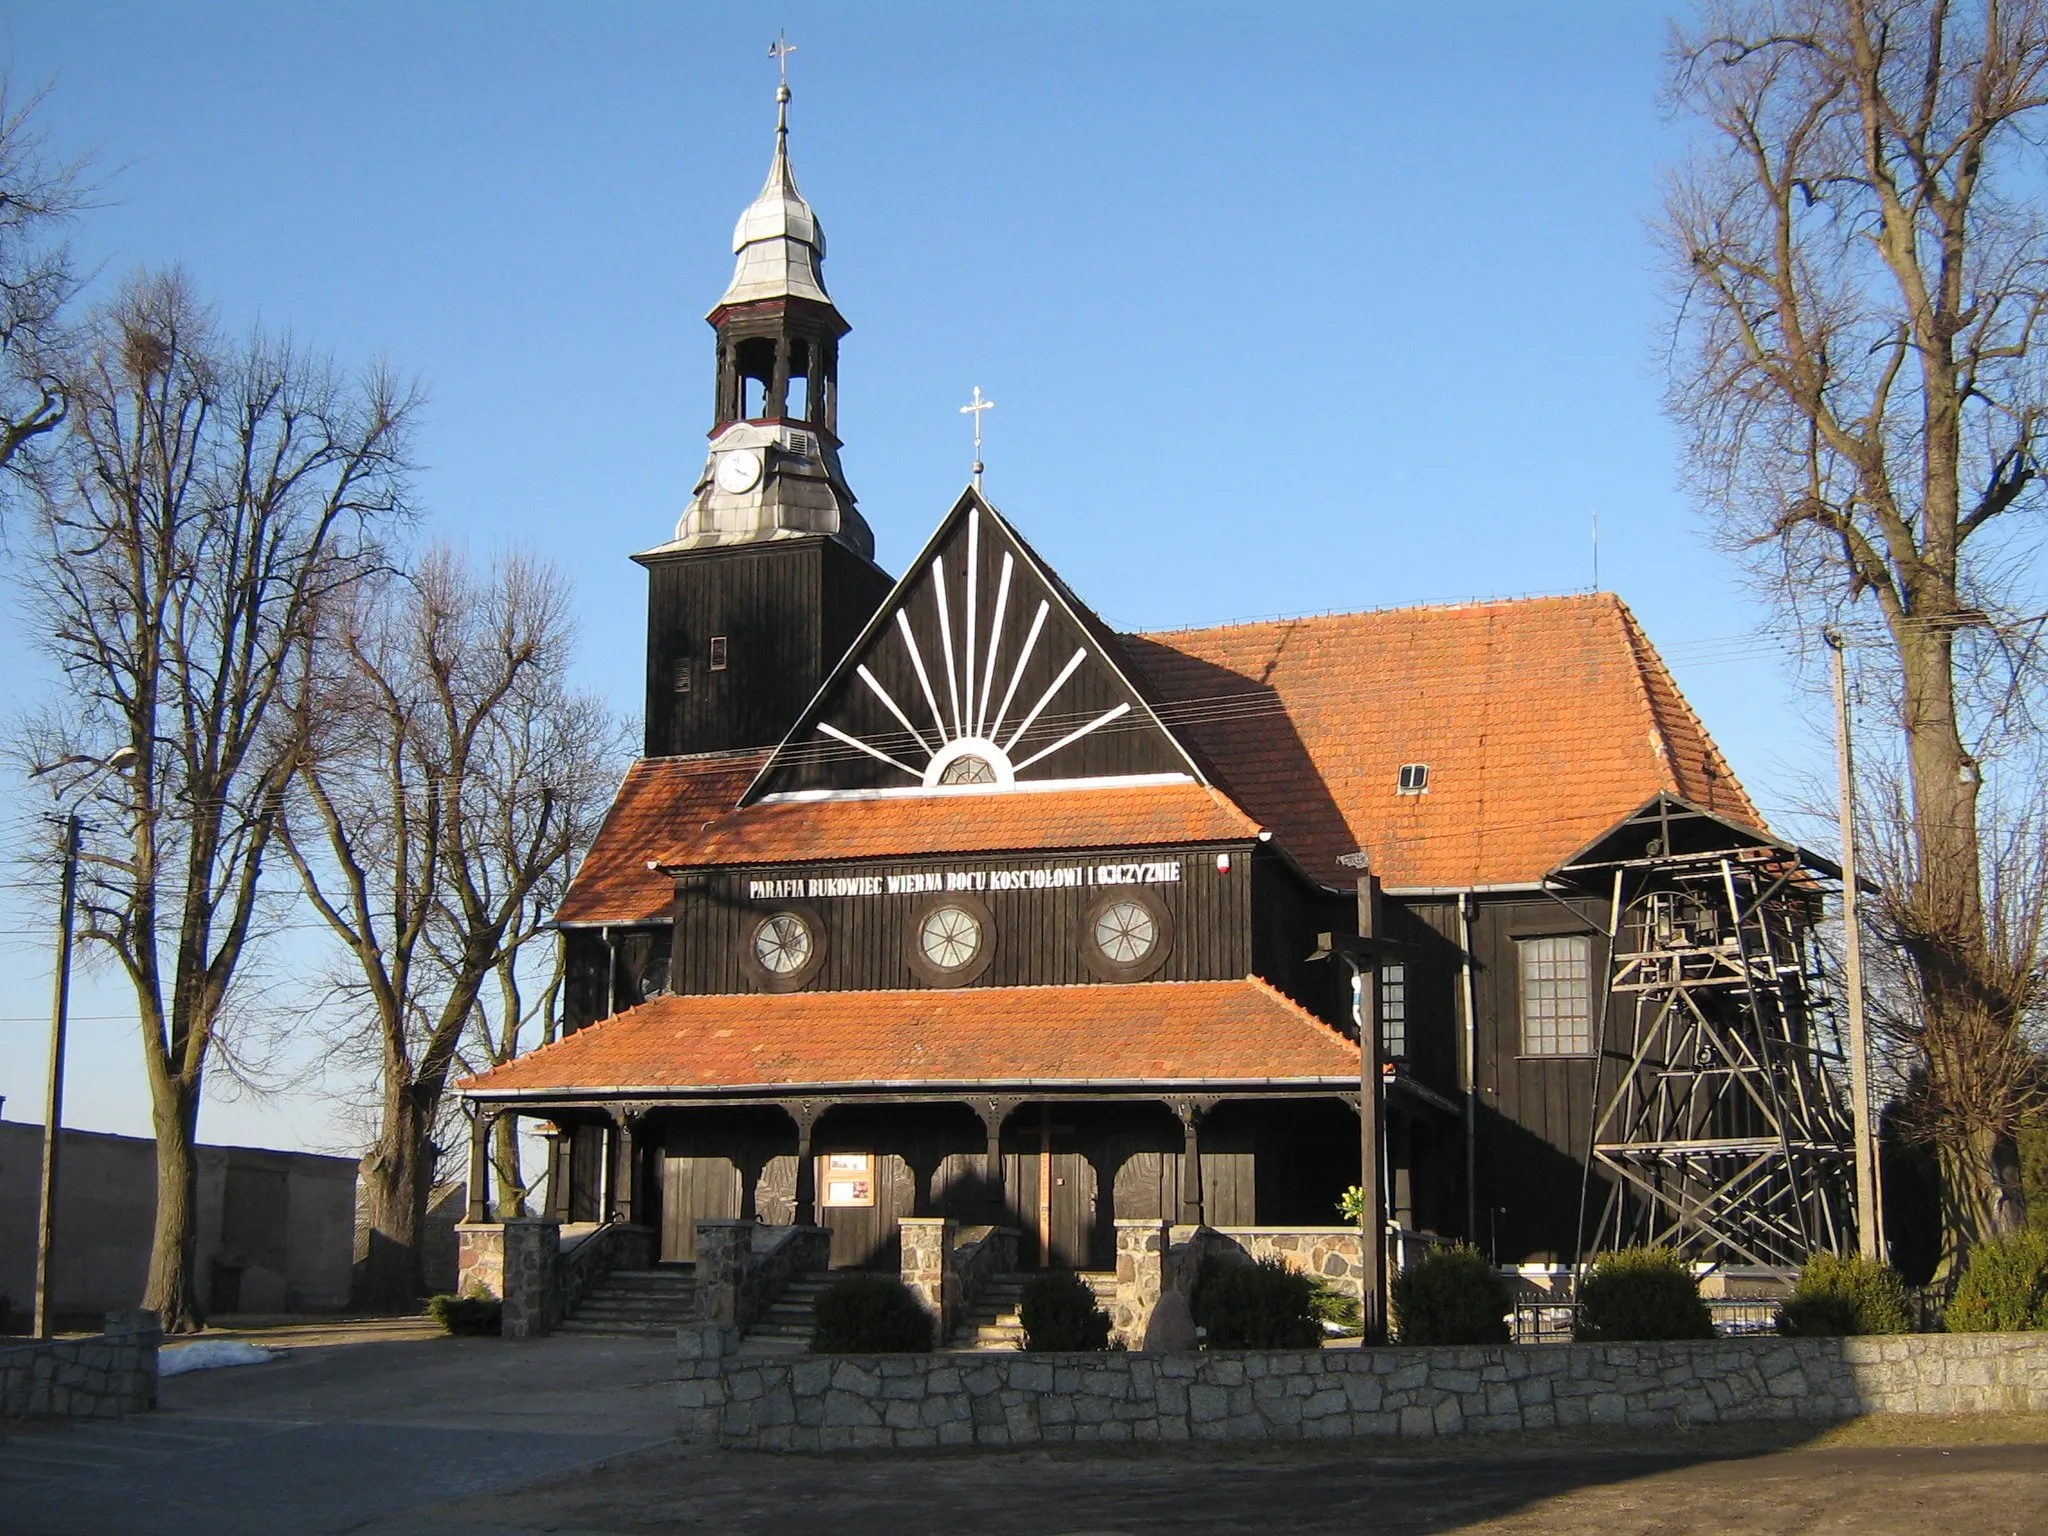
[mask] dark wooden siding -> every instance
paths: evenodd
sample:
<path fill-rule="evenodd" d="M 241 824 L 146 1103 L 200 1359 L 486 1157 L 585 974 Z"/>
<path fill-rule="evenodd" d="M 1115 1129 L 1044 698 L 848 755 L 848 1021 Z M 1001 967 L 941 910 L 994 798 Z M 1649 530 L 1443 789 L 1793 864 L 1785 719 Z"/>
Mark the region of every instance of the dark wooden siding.
<path fill-rule="evenodd" d="M 645 756 L 658 756 L 772 745 L 780 740 L 892 585 L 886 573 L 833 539 L 813 538 L 723 550 L 694 551 L 648 557 L 649 587 L 645 730 Z M 710 641 L 719 635 L 727 639 L 726 667 L 710 671 Z M 690 688 L 679 693 L 675 685 L 678 664 L 688 665 Z"/>
<path fill-rule="evenodd" d="M 1356 905 L 1354 896 L 1313 885 L 1269 843 L 1257 845 L 1252 856 L 1251 969 L 1318 1017 L 1347 1029 L 1351 1019 L 1350 968 L 1338 959 L 1310 961 L 1319 932 L 1350 934 L 1356 932 Z"/>
<path fill-rule="evenodd" d="M 1086 854 L 1024 855 L 890 861 L 886 864 L 792 867 L 722 873 L 680 893 L 671 977 L 677 990 L 693 993 L 737 993 L 752 989 L 740 964 L 741 945 L 750 919 L 791 903 L 746 896 L 749 880 L 1041 866 L 1180 859 L 1181 881 L 1144 887 L 1166 904 L 1174 923 L 1174 944 L 1154 980 L 1228 979 L 1249 974 L 1251 878 L 1244 846 L 1233 851 L 1231 871 L 1218 872 L 1215 847 L 1112 850 Z M 1079 984 L 1097 980 L 1083 960 L 1081 930 L 1084 908 L 1104 889 L 1084 886 L 1046 890 L 977 892 L 994 919 L 995 947 L 991 963 L 975 986 Z M 827 954 L 811 987 L 829 991 L 924 987 L 908 960 L 908 929 L 924 895 L 884 895 L 822 898 L 802 903 L 823 925 Z"/>
<path fill-rule="evenodd" d="M 647 969 L 653 961 L 672 952 L 673 938 L 669 925 L 650 925 L 633 928 L 576 928 L 563 931 L 564 956 L 563 1029 L 567 1033 L 646 1000 Z M 616 966 L 612 951 L 617 947 Z"/>
<path fill-rule="evenodd" d="M 1474 923 L 1478 1115 L 1478 1242 L 1496 1252 L 1500 1262 L 1571 1262 L 1576 1256 L 1582 1184 L 1593 1125 L 1596 1057 L 1529 1056 L 1522 1053 L 1518 939 L 1574 932 L 1592 935 L 1592 988 L 1596 1011 L 1604 994 L 1608 959 L 1603 912 L 1586 903 L 1580 915 L 1545 898 L 1511 899 L 1481 897 Z M 1624 1048 L 1626 1032 L 1610 1008 L 1606 1028 L 1607 1050 Z M 1597 1216 L 1605 1185 L 1595 1185 L 1587 1219 Z"/>

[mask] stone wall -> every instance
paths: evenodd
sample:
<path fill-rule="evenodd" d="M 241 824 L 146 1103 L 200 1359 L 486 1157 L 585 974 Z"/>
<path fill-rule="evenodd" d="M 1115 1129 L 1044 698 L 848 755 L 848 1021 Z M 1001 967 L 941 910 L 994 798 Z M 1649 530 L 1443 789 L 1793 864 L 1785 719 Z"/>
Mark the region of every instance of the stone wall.
<path fill-rule="evenodd" d="M 457 1225 L 458 1255 L 455 1294 L 462 1296 L 484 1295 L 495 1298 L 502 1298 L 504 1275 L 504 1230 L 500 1223 L 463 1223 Z"/>
<path fill-rule="evenodd" d="M 556 1274 L 560 1253 L 560 1224 L 553 1219 L 521 1218 L 501 1223 L 502 1283 L 502 1336 L 508 1338 L 541 1337 L 551 1332 L 559 1316 Z"/>
<path fill-rule="evenodd" d="M 695 1223 L 695 1289 L 698 1316 L 708 1322 L 746 1327 L 772 1302 L 795 1275 L 829 1267 L 830 1231 L 823 1227 L 765 1225 L 754 1221 L 712 1220 Z"/>
<path fill-rule="evenodd" d="M 157 1358 L 161 1337 L 156 1313 L 144 1311 L 110 1312 L 103 1335 L 0 1347 L 0 1418 L 64 1418 L 121 1417 L 154 1409 L 157 1401 Z"/>
<path fill-rule="evenodd" d="M 1157 1354 L 924 1354 L 736 1359 L 737 1331 L 728 1325 L 704 1324 L 678 1330 L 680 1435 L 689 1444 L 796 1451 L 960 1445 L 1007 1446 L 1079 1442 L 1408 1437 L 1591 1425 L 1655 1428 L 1761 1419 L 1834 1419 L 1874 1413 L 2048 1411 L 2048 1335 L 1924 1335 L 1836 1340 L 1749 1339 L 1649 1344 Z"/>
<path fill-rule="evenodd" d="M 943 1348 L 963 1315 L 972 1307 L 989 1275 L 1015 1269 L 1016 1230 L 987 1224 L 962 1229 L 952 1218 L 900 1217 L 900 1279 L 934 1319 L 934 1347 Z"/>
<path fill-rule="evenodd" d="M 1325 1228 L 1246 1228 L 1210 1229 L 1210 1252 L 1222 1251 L 1220 1239 L 1252 1261 L 1276 1259 L 1292 1270 L 1321 1278 L 1340 1291 L 1355 1294 L 1364 1279 L 1365 1270 L 1362 1232 L 1354 1226 Z"/>

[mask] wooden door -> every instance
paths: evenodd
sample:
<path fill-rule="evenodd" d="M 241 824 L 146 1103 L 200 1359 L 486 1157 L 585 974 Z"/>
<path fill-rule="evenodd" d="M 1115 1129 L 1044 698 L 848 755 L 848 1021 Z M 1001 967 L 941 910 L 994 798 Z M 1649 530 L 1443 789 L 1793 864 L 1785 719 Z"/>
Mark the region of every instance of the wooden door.
<path fill-rule="evenodd" d="M 737 1219 L 739 1212 L 739 1170 L 728 1157 L 667 1154 L 661 1158 L 661 1232 L 659 1260 L 663 1262 L 694 1262 L 694 1225 L 699 1220 Z"/>
<path fill-rule="evenodd" d="M 1062 1148 L 1057 1138 L 1051 1151 L 1010 1152 L 1005 1159 L 1008 1185 L 1021 1221 L 1018 1262 L 1025 1268 L 1058 1267 L 1080 1270 L 1109 1266 L 1114 1255 L 1096 1253 L 1097 1185 L 1094 1167 L 1079 1151 Z"/>

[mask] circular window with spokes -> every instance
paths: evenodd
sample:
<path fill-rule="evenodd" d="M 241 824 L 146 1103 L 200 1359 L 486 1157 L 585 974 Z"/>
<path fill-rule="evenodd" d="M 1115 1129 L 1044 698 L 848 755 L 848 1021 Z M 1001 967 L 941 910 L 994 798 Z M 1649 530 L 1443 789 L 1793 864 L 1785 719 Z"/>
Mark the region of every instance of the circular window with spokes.
<path fill-rule="evenodd" d="M 750 918 L 744 929 L 740 957 L 742 968 L 759 989 L 774 992 L 794 991 L 803 987 L 815 976 L 824 959 L 823 930 L 815 914 L 807 909 L 786 907 Z"/>
<path fill-rule="evenodd" d="M 1171 947 L 1173 932 L 1172 919 L 1164 903 L 1151 891 L 1136 887 L 1113 890 L 1096 898 L 1084 912 L 1080 946 L 1085 963 L 1102 979 L 1117 981 L 1140 980 L 1158 971 Z"/>
<path fill-rule="evenodd" d="M 946 987 L 964 985 L 982 976 L 994 956 L 995 936 L 992 915 L 984 902 L 963 892 L 926 899 L 913 913 L 908 934 L 908 958 L 913 971 L 932 985 Z"/>

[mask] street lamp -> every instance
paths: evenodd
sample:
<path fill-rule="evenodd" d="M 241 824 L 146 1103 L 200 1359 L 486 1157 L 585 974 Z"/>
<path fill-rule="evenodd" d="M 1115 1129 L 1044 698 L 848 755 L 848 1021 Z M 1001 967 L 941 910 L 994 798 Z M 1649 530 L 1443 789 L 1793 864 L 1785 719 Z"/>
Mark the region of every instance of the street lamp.
<path fill-rule="evenodd" d="M 63 817 L 63 863 L 40 1183 L 34 1299 L 34 1337 L 46 1340 L 52 1336 L 51 1296 L 54 1276 L 54 1233 L 58 1178 L 59 1150 L 77 868 L 83 821 L 74 810 Z M 132 746 L 122 746 L 103 760 L 73 757 L 32 770 L 31 777 L 40 777 L 58 767 L 95 762 L 98 770 L 81 781 L 87 785 L 105 771 L 126 772 L 140 755 Z"/>

